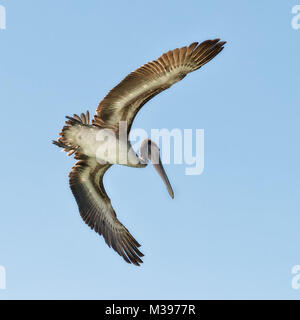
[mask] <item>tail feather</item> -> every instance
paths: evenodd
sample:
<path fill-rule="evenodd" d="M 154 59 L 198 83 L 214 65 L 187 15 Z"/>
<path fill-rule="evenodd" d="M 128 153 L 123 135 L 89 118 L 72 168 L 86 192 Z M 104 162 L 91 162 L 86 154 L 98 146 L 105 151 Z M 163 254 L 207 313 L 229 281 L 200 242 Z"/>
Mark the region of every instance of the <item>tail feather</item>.
<path fill-rule="evenodd" d="M 66 132 L 75 126 L 89 126 L 90 124 L 90 118 L 89 111 L 87 111 L 86 114 L 82 113 L 81 116 L 74 114 L 73 117 L 67 116 L 65 117 L 68 119 L 65 123 L 66 125 L 64 126 L 59 134 L 60 136 L 57 141 L 55 140 L 52 141 L 53 144 L 64 149 L 64 151 L 68 152 L 68 156 L 74 153 L 78 148 L 78 146 L 72 145 L 68 140 L 66 137 Z"/>

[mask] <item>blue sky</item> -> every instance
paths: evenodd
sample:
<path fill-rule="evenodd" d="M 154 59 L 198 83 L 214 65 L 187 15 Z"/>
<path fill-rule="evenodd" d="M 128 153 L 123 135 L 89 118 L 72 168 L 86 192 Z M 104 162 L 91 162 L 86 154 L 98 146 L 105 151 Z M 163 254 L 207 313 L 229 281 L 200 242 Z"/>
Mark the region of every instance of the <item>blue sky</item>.
<path fill-rule="evenodd" d="M 300 264 L 299 163 L 299 67 L 300 31 L 291 27 L 292 7 L 300 1 L 188 1 L 95 1 L 32 1 L 0 0 L 7 10 L 7 29 L 0 31 L 1 176 L 0 265 L 5 267 L 7 275 L 7 290 L 0 290 L 0 299 L 234 299 L 300 299 L 300 290 L 292 290 L 292 266 Z M 68 184 L 68 173 L 74 162 L 51 144 L 63 125 L 64 116 L 89 110 L 93 113 L 99 101 L 128 73 L 143 64 L 158 57 L 167 50 L 216 37 L 228 41 L 225 51 L 202 69 L 193 73 L 149 102 L 136 117 L 134 128 L 145 128 L 149 133 L 151 128 L 205 129 L 205 169 L 201 176 L 185 176 L 185 164 L 165 166 L 176 194 L 171 200 L 151 166 L 142 170 L 114 165 L 105 177 L 104 183 L 119 218 L 142 245 L 144 264 L 139 268 L 127 264 L 82 222 Z"/>

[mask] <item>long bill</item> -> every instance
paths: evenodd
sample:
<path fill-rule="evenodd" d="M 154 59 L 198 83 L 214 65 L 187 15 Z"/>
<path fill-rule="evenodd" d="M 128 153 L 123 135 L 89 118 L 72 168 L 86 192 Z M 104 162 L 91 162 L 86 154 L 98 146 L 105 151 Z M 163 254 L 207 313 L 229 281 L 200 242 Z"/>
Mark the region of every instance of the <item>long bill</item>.
<path fill-rule="evenodd" d="M 154 167 L 162 179 L 167 188 L 168 192 L 172 199 L 174 198 L 174 193 L 171 185 L 167 175 L 162 164 L 160 157 L 159 158 L 158 164 L 156 163 L 152 163 Z"/>

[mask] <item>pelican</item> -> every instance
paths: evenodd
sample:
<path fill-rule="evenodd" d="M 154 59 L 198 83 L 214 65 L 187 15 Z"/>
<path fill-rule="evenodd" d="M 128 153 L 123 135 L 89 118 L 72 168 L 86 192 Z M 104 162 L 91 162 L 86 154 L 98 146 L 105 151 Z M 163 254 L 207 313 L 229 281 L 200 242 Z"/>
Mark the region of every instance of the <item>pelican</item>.
<path fill-rule="evenodd" d="M 96 110 L 96 114 L 90 123 L 89 112 L 83 113 L 79 116 L 75 114 L 67 120 L 57 141 L 52 142 L 65 150 L 69 155 L 74 154 L 74 158 L 78 160 L 69 175 L 69 184 L 78 206 L 80 214 L 86 224 L 97 233 L 103 236 L 108 246 L 113 248 L 127 262 L 138 266 L 143 262 L 141 258 L 145 255 L 139 250 L 140 245 L 126 228 L 118 219 L 103 185 L 103 177 L 106 171 L 114 164 L 119 164 L 137 168 L 145 168 L 150 161 L 162 179 L 171 197 L 175 196 L 169 180 L 160 159 L 160 151 L 158 147 L 153 141 L 146 139 L 141 144 L 139 157 L 132 149 L 128 137 L 132 124 L 137 113 L 145 103 L 158 94 L 182 79 L 189 73 L 198 69 L 211 60 L 223 50 L 225 42 L 217 40 L 207 40 L 201 43 L 195 42 L 188 46 L 169 51 L 157 59 L 142 66 L 128 75 L 116 86 L 111 90 L 99 104 Z M 126 121 L 127 127 L 125 137 L 121 139 L 119 135 L 119 124 Z M 116 144 L 100 137 L 101 133 L 114 136 Z"/>

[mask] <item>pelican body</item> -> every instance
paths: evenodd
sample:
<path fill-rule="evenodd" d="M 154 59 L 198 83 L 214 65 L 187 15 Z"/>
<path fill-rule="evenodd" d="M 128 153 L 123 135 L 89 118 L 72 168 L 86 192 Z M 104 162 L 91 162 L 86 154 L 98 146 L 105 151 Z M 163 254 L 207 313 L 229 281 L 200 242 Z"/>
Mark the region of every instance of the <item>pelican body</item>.
<path fill-rule="evenodd" d="M 140 245 L 126 228 L 118 219 L 103 185 L 103 177 L 105 173 L 112 165 L 116 164 L 139 168 L 145 168 L 150 161 L 164 182 L 170 196 L 174 199 L 174 193 L 160 158 L 160 150 L 154 142 L 148 139 L 144 140 L 140 147 L 140 156 L 133 150 L 129 141 L 129 134 L 134 118 L 143 105 L 153 97 L 182 79 L 189 73 L 200 68 L 221 52 L 225 43 L 217 39 L 205 41 L 199 44 L 195 42 L 189 46 L 169 51 L 157 59 L 144 65 L 131 73 L 107 94 L 105 98 L 99 103 L 96 114 L 91 122 L 89 112 L 83 113 L 79 116 L 75 114 L 71 117 L 66 116 L 68 120 L 60 133 L 60 138 L 52 143 L 62 148 L 70 155 L 74 153 L 74 158 L 78 160 L 69 175 L 70 187 L 78 205 L 80 215 L 88 226 L 103 236 L 108 246 L 113 248 L 127 262 L 139 266 L 142 262 L 143 253 L 139 250 Z M 125 134 L 120 134 L 120 129 L 125 122 L 126 127 Z"/>

